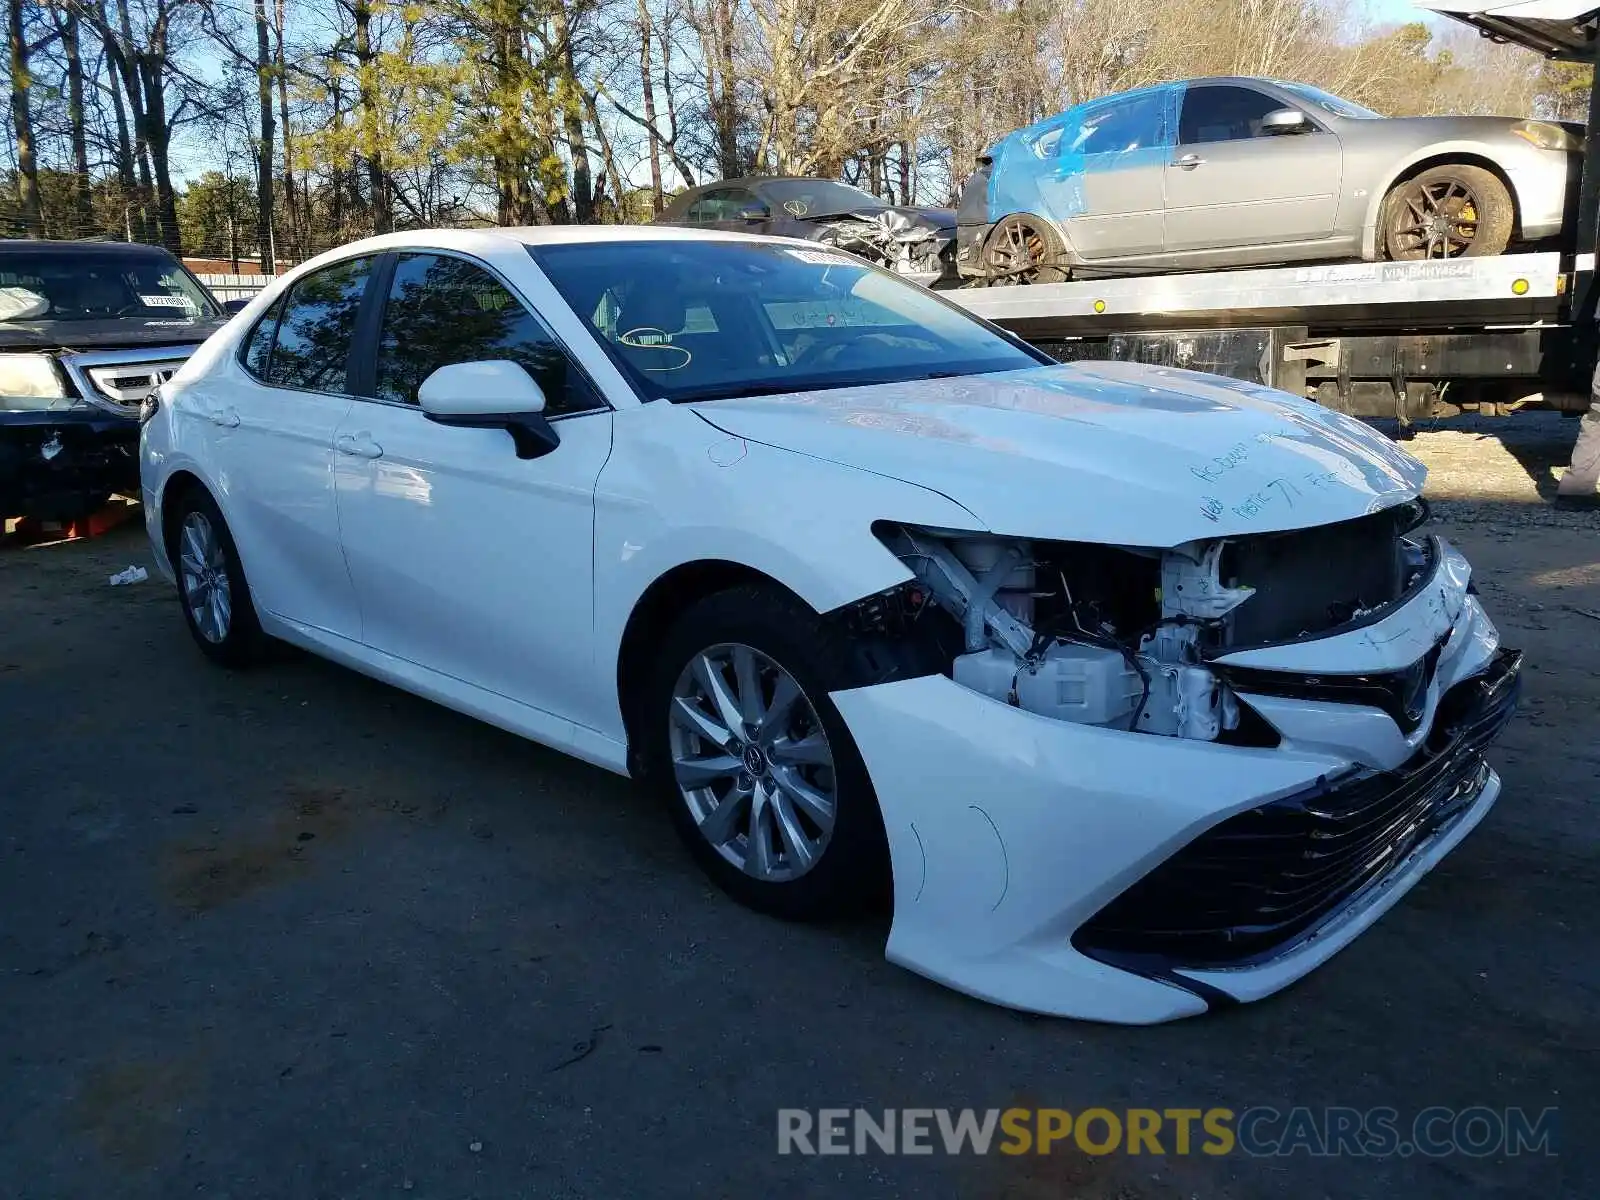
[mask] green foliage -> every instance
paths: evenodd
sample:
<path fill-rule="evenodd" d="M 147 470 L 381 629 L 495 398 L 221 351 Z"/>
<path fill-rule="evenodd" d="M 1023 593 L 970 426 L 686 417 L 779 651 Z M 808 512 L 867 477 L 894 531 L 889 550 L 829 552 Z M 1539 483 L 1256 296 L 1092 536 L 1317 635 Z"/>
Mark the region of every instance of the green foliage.
<path fill-rule="evenodd" d="M 217 171 L 209 171 L 192 182 L 176 199 L 181 240 L 186 253 L 225 258 L 235 249 L 243 259 L 256 255 L 256 197 L 254 179 L 239 177 L 230 178 Z"/>

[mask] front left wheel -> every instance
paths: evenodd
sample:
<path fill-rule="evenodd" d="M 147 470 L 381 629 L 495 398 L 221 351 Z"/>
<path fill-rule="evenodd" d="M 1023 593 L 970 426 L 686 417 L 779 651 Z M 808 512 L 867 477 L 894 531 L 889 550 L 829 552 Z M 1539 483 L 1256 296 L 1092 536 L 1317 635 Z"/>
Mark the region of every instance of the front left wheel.
<path fill-rule="evenodd" d="M 774 586 L 758 585 L 730 589 L 701 600 L 678 618 L 661 645 L 654 672 L 635 709 L 647 784 L 667 805 L 677 831 L 700 865 L 724 891 L 751 908 L 790 919 L 808 920 L 847 915 L 870 907 L 887 894 L 888 863 L 881 817 L 866 766 L 828 692 L 851 684 L 852 659 L 838 636 L 801 602 Z"/>
<path fill-rule="evenodd" d="M 229 667 L 245 667 L 261 659 L 266 645 L 234 541 L 218 507 L 210 495 L 195 486 L 177 498 L 168 553 L 178 580 L 179 598 L 187 626 L 200 650 L 214 661 Z"/>

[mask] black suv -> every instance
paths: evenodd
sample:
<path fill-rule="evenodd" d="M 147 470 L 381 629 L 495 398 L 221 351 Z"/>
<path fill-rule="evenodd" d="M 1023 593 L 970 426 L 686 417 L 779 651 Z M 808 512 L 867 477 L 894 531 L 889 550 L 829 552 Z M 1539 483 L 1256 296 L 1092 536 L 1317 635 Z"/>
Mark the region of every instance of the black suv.
<path fill-rule="evenodd" d="M 101 506 L 112 492 L 137 495 L 139 414 L 142 402 L 224 321 L 228 311 L 170 252 L 156 247 L 123 243 L 0 240 L 0 515 L 72 520 Z"/>

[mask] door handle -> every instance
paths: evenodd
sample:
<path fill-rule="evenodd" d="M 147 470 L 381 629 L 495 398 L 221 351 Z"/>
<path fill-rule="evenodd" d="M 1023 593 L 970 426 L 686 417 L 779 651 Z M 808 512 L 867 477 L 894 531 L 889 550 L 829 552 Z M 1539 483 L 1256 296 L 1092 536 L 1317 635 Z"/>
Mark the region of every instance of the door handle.
<path fill-rule="evenodd" d="M 1178 158 L 1174 164 L 1185 170 L 1191 170 L 1205 163 L 1205 159 L 1196 154 L 1191 153 Z"/>
<path fill-rule="evenodd" d="M 355 435 L 344 434 L 335 438 L 333 447 L 341 453 L 368 459 L 376 459 L 383 455 L 383 448 L 371 438 L 370 434 L 362 433 Z"/>
<path fill-rule="evenodd" d="M 240 423 L 240 418 L 236 410 L 232 408 L 215 409 L 208 412 L 207 417 L 215 425 L 226 428 L 237 428 Z"/>

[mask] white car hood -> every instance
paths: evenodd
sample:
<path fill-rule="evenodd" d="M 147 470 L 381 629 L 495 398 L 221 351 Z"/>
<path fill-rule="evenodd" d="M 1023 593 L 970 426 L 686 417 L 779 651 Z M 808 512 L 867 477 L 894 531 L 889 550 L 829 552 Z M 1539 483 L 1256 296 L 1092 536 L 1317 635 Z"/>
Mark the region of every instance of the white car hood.
<path fill-rule="evenodd" d="M 1116 362 L 1095 362 L 973 376 L 704 402 L 693 406 L 708 422 L 732 435 L 877 473 L 944 493 L 994 532 L 1031 537 L 1171 547 L 1195 539 L 1306 527 L 1349 519 L 1416 497 L 1427 471 L 1382 435 L 1361 423 L 1285 393 L 1197 372 Z"/>

